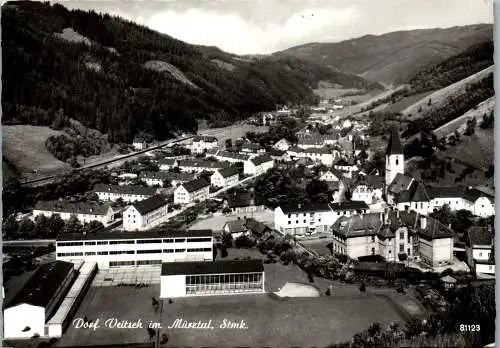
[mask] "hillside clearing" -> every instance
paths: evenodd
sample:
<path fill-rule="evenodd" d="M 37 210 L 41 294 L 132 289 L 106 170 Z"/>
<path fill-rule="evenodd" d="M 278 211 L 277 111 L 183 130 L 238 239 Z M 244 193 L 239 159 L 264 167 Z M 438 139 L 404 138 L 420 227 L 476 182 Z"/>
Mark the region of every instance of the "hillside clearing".
<path fill-rule="evenodd" d="M 466 92 L 467 86 L 471 84 L 476 83 L 486 78 L 494 72 L 494 66 L 490 66 L 490 67 L 457 82 L 447 87 L 434 92 L 421 99 L 417 102 L 403 110 L 403 115 L 413 120 L 426 117 L 429 114 L 434 110 L 444 106 L 446 103 L 449 97 L 458 97 Z M 429 106 L 429 100 L 431 101 Z"/>
<path fill-rule="evenodd" d="M 54 35 L 66 41 L 74 43 L 83 43 L 89 46 L 93 45 L 91 40 L 75 31 L 71 28 L 66 28 L 60 33 L 54 33 Z"/>
<path fill-rule="evenodd" d="M 233 64 L 229 63 L 216 59 L 211 59 L 210 61 L 215 64 L 221 69 L 222 69 L 232 72 L 230 71 L 234 71 L 236 68 L 237 67 Z"/>
<path fill-rule="evenodd" d="M 152 60 L 144 63 L 144 68 L 152 70 L 159 72 L 168 72 L 172 76 L 178 80 L 196 89 L 200 88 L 197 86 L 186 77 L 183 72 L 173 65 L 163 61 L 157 60 Z"/>
<path fill-rule="evenodd" d="M 64 134 L 62 131 L 56 131 L 46 127 L 23 125 L 4 126 L 2 127 L 3 133 L 3 155 L 20 171 L 21 175 L 29 179 L 38 176 L 52 175 L 71 170 L 69 164 L 63 162 L 54 157 L 45 147 L 45 142 L 49 137 Z M 33 170 L 38 170 L 37 174 L 33 174 Z"/>
<path fill-rule="evenodd" d="M 478 124 L 480 124 L 485 113 L 488 114 L 494 109 L 495 105 L 495 97 L 491 97 L 470 110 L 462 116 L 456 119 L 451 121 L 440 127 L 434 130 L 434 132 L 438 138 L 449 135 L 457 130 L 461 133 L 463 133 L 465 129 L 468 118 L 476 117 Z"/>

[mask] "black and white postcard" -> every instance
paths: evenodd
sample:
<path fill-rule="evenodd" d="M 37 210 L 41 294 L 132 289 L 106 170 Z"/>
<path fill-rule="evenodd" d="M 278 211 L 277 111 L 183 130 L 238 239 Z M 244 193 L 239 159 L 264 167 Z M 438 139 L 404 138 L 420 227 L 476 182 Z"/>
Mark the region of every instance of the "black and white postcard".
<path fill-rule="evenodd" d="M 494 1 L 480 0 L 218 0 L 8 1 L 1 6 L 2 84 L 2 321 L 0 336 L 4 348 L 67 348 L 268 347 L 273 348 L 494 347 L 496 311 L 495 297 L 494 32 Z"/>

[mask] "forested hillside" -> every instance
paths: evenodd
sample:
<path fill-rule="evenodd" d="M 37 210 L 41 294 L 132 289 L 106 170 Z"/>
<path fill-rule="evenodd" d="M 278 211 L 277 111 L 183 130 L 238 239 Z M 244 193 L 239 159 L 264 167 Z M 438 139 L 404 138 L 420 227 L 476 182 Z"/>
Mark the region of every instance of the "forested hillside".
<path fill-rule="evenodd" d="M 411 90 L 413 94 L 440 89 L 452 84 L 476 73 L 494 64 L 493 57 L 493 41 L 486 41 L 472 46 L 463 52 L 448 59 L 430 68 L 425 69 L 420 72 L 410 80 Z"/>
<path fill-rule="evenodd" d="M 20 1 L 7 3 L 2 8 L 3 85 L 2 94 L 4 124 L 25 124 L 51 126 L 58 111 L 62 109 L 65 117 L 77 120 L 86 126 L 107 134 L 110 142 L 129 142 L 141 131 L 152 134 L 159 140 L 166 139 L 178 130 L 195 130 L 199 119 L 207 119 L 211 125 L 224 125 L 260 111 L 274 109 L 276 104 L 312 102 L 317 100 L 312 91 L 321 79 L 340 84 L 347 88 L 381 88 L 378 84 L 368 82 L 361 78 L 337 72 L 332 69 L 291 57 L 249 59 L 225 53 L 215 48 L 194 46 L 116 17 L 77 10 L 70 11 L 58 4 Z"/>

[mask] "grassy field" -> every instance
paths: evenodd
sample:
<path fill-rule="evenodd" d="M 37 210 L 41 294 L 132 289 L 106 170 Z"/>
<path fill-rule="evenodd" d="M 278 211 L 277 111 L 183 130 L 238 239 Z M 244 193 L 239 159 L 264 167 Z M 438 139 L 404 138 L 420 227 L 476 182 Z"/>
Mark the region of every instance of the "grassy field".
<path fill-rule="evenodd" d="M 16 125 L 12 126 L 2 126 L 3 140 L 3 154 L 21 173 L 25 178 L 31 178 L 33 175 L 32 171 L 37 169 L 39 175 L 51 175 L 71 170 L 71 166 L 57 159 L 46 149 L 45 144 L 46 139 L 53 135 L 59 135 L 63 132 L 53 130 L 47 127 L 32 126 L 26 125 Z"/>
<path fill-rule="evenodd" d="M 327 247 L 328 244 L 332 242 L 332 238 L 321 238 L 323 239 L 311 240 L 305 240 L 300 242 L 307 248 L 318 253 L 319 254 L 325 256 L 329 256 L 331 255 L 330 251 Z"/>
<path fill-rule="evenodd" d="M 388 112 L 400 113 L 401 112 L 410 106 L 421 100 L 425 98 L 429 95 L 433 93 L 433 91 L 429 91 L 431 92 L 427 92 L 418 94 L 404 98 L 400 100 L 393 104 L 389 104 L 383 111 Z"/>
<path fill-rule="evenodd" d="M 446 104 L 448 98 L 451 96 L 457 97 L 466 93 L 466 86 L 473 83 L 476 83 L 485 78 L 494 71 L 494 67 L 492 66 L 457 82 L 447 87 L 434 92 L 428 95 L 404 109 L 402 113 L 407 117 L 413 120 L 427 116 L 431 111 L 441 107 Z M 431 100 L 431 105 L 427 105 L 430 98 Z M 417 111 L 421 108 L 421 112 Z"/>
<path fill-rule="evenodd" d="M 455 146 L 448 146 L 446 150 L 439 153 L 440 156 L 455 158 L 459 159 L 476 167 L 485 167 L 494 162 L 494 133 L 492 129 L 482 129 L 477 126 L 475 134 L 468 136 L 462 135 L 459 143 Z"/>

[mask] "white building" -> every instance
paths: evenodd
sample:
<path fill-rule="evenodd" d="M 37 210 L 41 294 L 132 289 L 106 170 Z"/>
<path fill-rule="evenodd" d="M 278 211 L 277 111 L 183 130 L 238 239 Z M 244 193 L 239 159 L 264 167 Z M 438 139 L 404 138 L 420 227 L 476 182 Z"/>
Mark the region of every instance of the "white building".
<path fill-rule="evenodd" d="M 383 177 L 374 175 L 367 175 L 365 176 L 360 176 L 357 181 L 352 192 L 352 200 L 359 201 L 363 201 L 369 205 L 381 200 L 383 195 L 385 186 Z"/>
<path fill-rule="evenodd" d="M 274 160 L 270 156 L 266 155 L 255 157 L 249 160 L 244 162 L 244 174 L 247 175 L 257 176 L 262 174 L 274 166 Z"/>
<path fill-rule="evenodd" d="M 265 280 L 264 269 L 262 260 L 257 260 L 225 260 L 210 262 L 205 262 L 163 263 L 161 274 L 161 289 L 160 298 L 173 298 L 209 295 L 207 296 L 256 293 L 265 293 Z M 177 321 L 172 324 L 177 325 Z"/>
<path fill-rule="evenodd" d="M 146 199 L 156 194 L 157 189 L 152 187 L 132 186 L 128 185 L 109 185 L 99 184 L 94 187 L 93 193 L 94 191 L 98 196 L 100 201 L 116 201 L 121 198 L 124 202 L 134 202 Z"/>
<path fill-rule="evenodd" d="M 490 227 L 484 227 L 472 226 L 467 232 L 466 240 L 467 242 L 466 254 L 468 263 L 472 270 L 474 270 L 476 274 L 495 274 L 495 268 L 494 251 L 493 247 L 494 243 L 494 237 Z"/>
<path fill-rule="evenodd" d="M 360 170 L 359 169 L 354 163 L 350 163 L 343 159 L 340 159 L 335 163 L 333 167 L 337 170 L 343 173 L 345 177 L 350 178 L 352 178 L 354 173 L 358 172 Z"/>
<path fill-rule="evenodd" d="M 136 203 L 126 208 L 122 215 L 123 217 L 123 229 L 127 231 L 142 230 L 150 228 L 152 224 L 156 223 L 167 215 L 168 211 L 168 204 L 165 197 L 160 195 L 157 195 Z"/>
<path fill-rule="evenodd" d="M 322 147 L 320 148 L 310 148 L 304 149 L 302 153 L 302 157 L 308 158 L 312 160 L 312 161 L 319 162 L 325 165 L 330 166 L 331 166 L 334 161 L 335 157 L 332 152 L 327 149 L 327 148 Z"/>
<path fill-rule="evenodd" d="M 193 140 L 192 144 L 190 145 L 190 149 L 192 153 L 198 153 L 196 154 L 202 153 L 208 150 L 213 149 L 218 147 L 218 143 L 217 138 L 216 138 L 212 136 L 196 136 Z"/>
<path fill-rule="evenodd" d="M 319 180 L 330 182 L 338 182 L 340 181 L 342 177 L 341 173 L 339 173 L 336 171 L 329 170 L 320 174 Z"/>
<path fill-rule="evenodd" d="M 145 140 L 142 138 L 138 137 L 133 140 L 133 144 L 134 149 L 139 150 L 143 150 L 147 148 L 147 144 Z"/>
<path fill-rule="evenodd" d="M 227 234 L 231 234 L 232 238 L 235 239 L 241 236 L 246 235 L 250 235 L 251 233 L 245 224 L 246 220 L 240 219 L 239 220 L 227 221 L 224 225 L 222 231 Z"/>
<path fill-rule="evenodd" d="M 139 178 L 145 183 L 149 186 L 155 186 L 164 187 L 165 183 L 165 182 L 169 183 L 168 178 L 168 173 L 164 172 L 156 172 L 144 171 L 139 174 Z"/>
<path fill-rule="evenodd" d="M 214 172 L 211 177 L 211 185 L 217 187 L 228 187 L 236 185 L 239 181 L 239 172 L 238 168 L 234 167 L 227 167 L 229 168 L 219 169 Z"/>
<path fill-rule="evenodd" d="M 33 210 L 33 217 L 37 217 L 39 215 L 43 215 L 50 218 L 54 214 L 59 214 L 63 220 L 68 220 L 74 215 L 82 224 L 91 222 L 92 221 L 96 221 L 100 222 L 104 225 L 106 225 L 113 221 L 115 212 L 113 210 L 110 206 L 102 204 L 94 204 L 78 202 L 60 201 L 37 201 Z"/>
<path fill-rule="evenodd" d="M 49 337 L 50 335 L 47 323 L 57 310 L 57 305 L 67 292 L 76 274 L 73 263 L 56 261 L 41 265 L 31 277 L 24 285 L 17 294 L 10 298 L 8 302 L 4 303 L 3 315 L 4 335 L 4 339 L 29 339 L 36 336 L 43 337 Z"/>
<path fill-rule="evenodd" d="M 385 175 L 386 179 L 385 181 L 386 187 L 389 187 L 394 180 L 398 173 L 404 176 L 404 155 L 399 136 L 398 131 L 395 127 L 392 127 L 391 133 L 386 152 L 386 170 Z"/>
<path fill-rule="evenodd" d="M 206 182 L 203 178 L 199 178 L 189 182 L 183 183 L 176 188 L 174 192 L 174 204 L 186 204 L 191 203 L 196 201 L 200 202 L 205 200 L 209 197 L 210 191 L 210 183 Z"/>
<path fill-rule="evenodd" d="M 178 166 L 179 162 L 179 160 L 171 158 L 166 158 L 158 161 L 159 169 L 159 170 L 164 171 L 170 170 L 170 169 Z"/>
<path fill-rule="evenodd" d="M 253 154 L 263 154 L 267 151 L 263 147 L 257 144 L 246 142 L 244 143 L 243 143 L 241 147 L 241 151 L 242 153 Z"/>
<path fill-rule="evenodd" d="M 255 154 L 243 153 L 239 153 L 227 151 L 218 151 L 212 156 L 214 157 L 219 161 L 223 162 L 236 163 L 242 163 L 256 156 Z"/>
<path fill-rule="evenodd" d="M 273 147 L 278 150 L 283 151 L 287 151 L 291 146 L 291 144 L 284 138 L 275 143 Z"/>
<path fill-rule="evenodd" d="M 302 149 L 321 148 L 325 145 L 323 139 L 314 137 L 309 137 L 307 138 L 303 138 L 299 139 L 297 146 Z"/>
<path fill-rule="evenodd" d="M 71 262 L 83 261 L 88 262 L 96 262 L 100 269 L 158 265 L 164 262 L 191 261 L 213 261 L 213 239 L 211 230 L 193 230 L 183 231 L 179 230 L 151 231 L 133 231 L 127 232 L 113 231 L 97 234 L 60 234 L 56 241 L 56 259 Z"/>
<path fill-rule="evenodd" d="M 226 168 L 230 166 L 230 164 L 226 162 L 222 162 L 206 160 L 183 160 L 178 163 L 179 169 L 184 172 L 196 173 L 200 173 L 206 171 L 214 171 L 218 169 Z"/>

